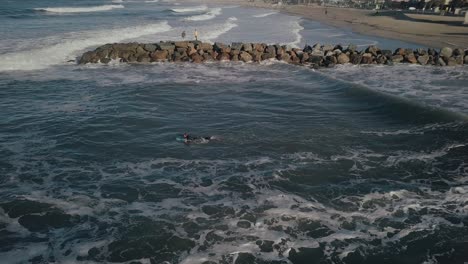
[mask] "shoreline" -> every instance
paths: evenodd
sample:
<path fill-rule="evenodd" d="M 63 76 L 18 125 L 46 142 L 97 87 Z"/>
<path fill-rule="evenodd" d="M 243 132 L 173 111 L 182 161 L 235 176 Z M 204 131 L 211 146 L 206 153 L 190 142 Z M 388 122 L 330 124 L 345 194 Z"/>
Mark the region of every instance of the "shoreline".
<path fill-rule="evenodd" d="M 212 1 L 204 0 L 198 1 L 194 0 L 187 2 L 210 4 L 233 4 L 245 7 L 259 8 L 278 11 L 287 14 L 297 16 L 338 28 L 351 30 L 356 33 L 369 36 L 380 37 L 412 43 L 432 48 L 441 48 L 445 47 L 460 48 L 468 48 L 468 25 L 463 25 L 463 17 L 447 17 L 438 15 L 420 14 L 406 14 L 402 12 L 394 11 L 381 11 L 376 16 L 375 11 L 349 8 L 327 7 L 312 5 L 289 5 L 275 6 L 261 2 L 253 2 L 230 0 L 220 0 Z"/>

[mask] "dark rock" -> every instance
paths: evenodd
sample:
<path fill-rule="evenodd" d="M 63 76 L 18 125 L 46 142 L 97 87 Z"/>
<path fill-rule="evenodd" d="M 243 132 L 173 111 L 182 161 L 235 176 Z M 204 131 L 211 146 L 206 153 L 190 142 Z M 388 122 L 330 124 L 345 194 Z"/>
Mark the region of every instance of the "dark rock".
<path fill-rule="evenodd" d="M 334 50 L 338 50 L 343 51 L 343 49 L 342 45 L 339 44 L 334 46 Z"/>
<path fill-rule="evenodd" d="M 386 56 L 388 58 L 390 58 L 392 55 L 392 51 L 390 50 L 381 50 L 381 55 Z"/>
<path fill-rule="evenodd" d="M 323 60 L 323 56 L 311 55 L 309 58 L 309 62 L 312 63 L 320 65 L 321 64 Z"/>
<path fill-rule="evenodd" d="M 248 52 L 252 51 L 253 49 L 252 44 L 248 43 L 244 43 L 246 44 L 243 44 L 242 50 Z M 242 61 L 242 58 L 241 59 Z"/>
<path fill-rule="evenodd" d="M 440 66 L 446 66 L 446 64 L 443 58 L 442 57 L 438 57 L 436 64 Z"/>
<path fill-rule="evenodd" d="M 358 54 L 351 54 L 350 57 L 350 62 L 353 64 L 357 65 L 361 63 L 362 59 L 362 55 Z"/>
<path fill-rule="evenodd" d="M 27 215 L 21 216 L 18 220 L 19 223 L 30 231 L 33 232 L 45 232 L 51 229 L 57 228 L 72 227 L 71 216 L 60 212 L 48 212 L 43 215 Z"/>
<path fill-rule="evenodd" d="M 170 43 L 166 43 L 162 42 L 164 43 L 159 43 L 158 45 L 160 50 L 167 51 L 174 51 L 176 47 L 174 44 Z"/>
<path fill-rule="evenodd" d="M 144 47 L 145 50 L 149 52 L 154 52 L 157 48 L 157 46 L 152 44 L 145 44 Z"/>
<path fill-rule="evenodd" d="M 463 50 L 459 48 L 455 48 L 453 51 L 453 54 L 451 55 L 456 56 L 460 56 L 464 55 L 464 51 Z"/>
<path fill-rule="evenodd" d="M 387 57 L 383 55 L 379 55 L 376 60 L 377 63 L 380 64 L 385 64 L 387 61 Z"/>
<path fill-rule="evenodd" d="M 305 52 L 304 52 L 299 55 L 300 61 L 301 63 L 305 63 L 308 62 L 309 58 L 309 54 Z"/>
<path fill-rule="evenodd" d="M 417 54 L 420 56 L 426 55 L 428 54 L 427 50 L 422 48 L 418 48 L 417 50 Z"/>
<path fill-rule="evenodd" d="M 276 58 L 276 55 L 273 53 L 266 53 L 262 54 L 262 60 L 265 60 L 272 59 Z"/>
<path fill-rule="evenodd" d="M 262 253 L 263 252 L 273 252 L 273 247 L 274 241 L 264 240 L 257 240 L 256 243 L 259 247 Z"/>
<path fill-rule="evenodd" d="M 15 200 L 15 201 L 3 203 L 0 206 L 10 218 L 16 218 L 24 215 L 38 213 L 46 212 L 54 210 L 57 210 L 50 204 L 42 203 L 34 201 L 26 200 Z"/>
<path fill-rule="evenodd" d="M 238 221 L 237 226 L 238 227 L 242 228 L 246 228 L 246 229 L 251 227 L 251 223 L 249 221 L 241 220 L 242 221 Z"/>
<path fill-rule="evenodd" d="M 238 255 L 234 264 L 257 264 L 256 257 L 251 254 L 252 253 L 248 253 L 240 252 L 242 253 L 238 253 Z"/>
<path fill-rule="evenodd" d="M 305 45 L 304 50 L 303 48 L 303 52 L 307 52 L 308 53 L 312 52 L 313 49 L 312 48 L 310 45 Z"/>
<path fill-rule="evenodd" d="M 376 46 L 372 45 L 368 47 L 365 51 L 367 53 L 369 53 L 373 55 L 373 56 L 377 56 L 380 52 L 380 48 L 379 50 Z"/>
<path fill-rule="evenodd" d="M 221 205 L 206 205 L 202 207 L 202 211 L 206 214 L 210 216 L 215 216 L 222 217 L 230 215 L 234 215 L 235 213 L 234 209 L 230 207 L 226 207 Z"/>
<path fill-rule="evenodd" d="M 406 49 L 401 48 L 397 48 L 394 53 L 394 55 L 400 55 L 402 56 L 406 55 Z"/>
<path fill-rule="evenodd" d="M 272 45 L 270 45 L 265 48 L 265 53 L 268 53 L 274 55 L 272 56 L 276 56 L 276 48 Z"/>
<path fill-rule="evenodd" d="M 99 62 L 106 64 L 107 64 L 112 60 L 109 58 L 103 58 L 99 60 L 101 61 Z M 149 61 L 149 58 L 148 59 Z"/>
<path fill-rule="evenodd" d="M 398 54 L 393 56 L 392 56 L 391 60 L 393 61 L 391 62 L 398 63 L 402 62 L 404 58 L 403 55 Z"/>
<path fill-rule="evenodd" d="M 231 50 L 236 50 L 241 51 L 242 49 L 243 43 L 237 42 L 235 42 L 231 44 Z"/>
<path fill-rule="evenodd" d="M 361 64 L 372 64 L 373 62 L 373 56 L 369 53 L 364 53 L 362 57 Z"/>
<path fill-rule="evenodd" d="M 437 51 L 435 49 L 431 48 L 428 49 L 428 54 L 434 56 L 438 55 Z"/>
<path fill-rule="evenodd" d="M 294 264 L 305 264 L 318 263 L 322 263 L 321 260 L 324 256 L 323 250 L 320 248 L 300 248 L 297 250 L 293 248 L 289 251 L 289 254 L 288 259 Z"/>

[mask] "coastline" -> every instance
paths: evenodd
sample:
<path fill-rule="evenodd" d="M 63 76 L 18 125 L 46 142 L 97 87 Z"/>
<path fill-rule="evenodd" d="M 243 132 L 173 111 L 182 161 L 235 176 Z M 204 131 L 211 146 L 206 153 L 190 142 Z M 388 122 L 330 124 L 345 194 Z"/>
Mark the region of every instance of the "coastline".
<path fill-rule="evenodd" d="M 253 2 L 230 0 L 218 0 L 214 1 L 202 0 L 200 1 L 189 1 L 210 4 L 234 4 L 246 7 L 260 8 L 277 11 L 298 16 L 339 28 L 349 29 L 360 34 L 385 38 L 403 41 L 421 45 L 426 47 L 437 48 L 447 47 L 458 48 L 468 48 L 468 25 L 462 25 L 463 17 L 447 17 L 436 15 L 410 14 L 394 11 L 381 11 L 376 16 L 375 11 L 348 8 L 326 7 L 327 13 L 325 15 L 325 7 L 314 5 L 291 5 L 275 6 L 261 2 Z"/>

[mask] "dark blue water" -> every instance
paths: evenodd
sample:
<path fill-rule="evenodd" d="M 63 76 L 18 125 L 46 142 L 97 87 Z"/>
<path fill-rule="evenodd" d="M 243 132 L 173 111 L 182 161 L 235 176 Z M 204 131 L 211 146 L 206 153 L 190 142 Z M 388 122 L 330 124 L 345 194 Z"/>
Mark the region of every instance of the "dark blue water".
<path fill-rule="evenodd" d="M 32 37 L 38 46 L 28 52 L 25 29 L 1 28 L 10 35 L 2 42 L 15 43 L 20 39 L 25 46 L 12 51 L 3 49 L 0 79 L 0 263 L 7 263 L 377 263 L 462 263 L 467 261 L 468 213 L 468 140 L 466 67 L 441 68 L 401 66 L 374 68 L 346 66 L 320 71 L 278 63 L 255 64 L 217 63 L 204 65 L 178 64 L 126 65 L 121 64 L 80 66 L 64 61 L 108 38 L 147 40 L 177 36 L 185 23 L 199 23 L 214 40 L 227 40 L 236 37 L 254 40 L 255 33 L 241 34 L 250 18 L 295 23 L 305 29 L 282 35 L 287 43 L 304 43 L 315 29 L 323 29 L 319 24 L 280 14 L 264 16 L 268 11 L 223 7 L 220 14 L 206 20 L 182 20 L 208 14 L 214 7 L 192 13 L 174 15 L 170 8 L 187 8 L 163 3 L 123 2 L 124 7 L 100 12 L 51 14 L 35 10 L 24 18 L 13 18 L 5 13 L 23 13 L 34 8 L 63 7 L 112 4 L 99 2 L 17 3 L 10 1 L 3 7 L 1 20 L 13 24 L 12 19 L 29 23 L 36 19 L 40 24 L 57 19 L 70 22 L 71 31 L 65 26 Z M 125 14 L 134 24 L 116 36 L 93 34 L 106 31 L 97 25 L 88 32 L 84 29 L 91 18 L 118 24 Z M 138 11 L 146 15 L 150 8 L 160 9 L 159 29 L 138 22 Z M 214 140 L 200 144 L 185 144 L 174 140 L 184 132 L 200 136 L 214 136 Z M 377 41 L 383 45 L 397 45 L 386 40 L 357 36 L 367 41 Z M 32 53 L 44 59 L 22 60 Z M 318 39 L 325 43 L 336 30 Z M 213 20 L 224 25 L 224 34 Z M 19 62 L 12 66 L 7 59 Z"/>

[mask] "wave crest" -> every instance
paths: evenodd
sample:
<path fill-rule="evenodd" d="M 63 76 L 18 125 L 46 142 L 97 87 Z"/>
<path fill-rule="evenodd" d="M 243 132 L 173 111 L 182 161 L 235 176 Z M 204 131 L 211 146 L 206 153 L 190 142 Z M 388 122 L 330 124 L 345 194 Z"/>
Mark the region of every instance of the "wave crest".
<path fill-rule="evenodd" d="M 201 6 L 191 7 L 181 8 L 177 8 L 169 9 L 172 11 L 178 13 L 198 12 L 202 11 L 206 11 L 208 8 L 207 6 L 203 5 Z"/>
<path fill-rule="evenodd" d="M 78 13 L 91 12 L 95 12 L 108 11 L 114 9 L 124 8 L 124 6 L 122 5 L 103 5 L 101 6 L 81 7 L 67 7 L 47 8 L 35 8 L 34 10 L 52 13 Z"/>
<path fill-rule="evenodd" d="M 206 13 L 201 15 L 197 15 L 186 18 L 183 20 L 190 21 L 202 21 L 209 20 L 214 18 L 222 13 L 222 9 L 220 8 L 212 8 Z"/>

